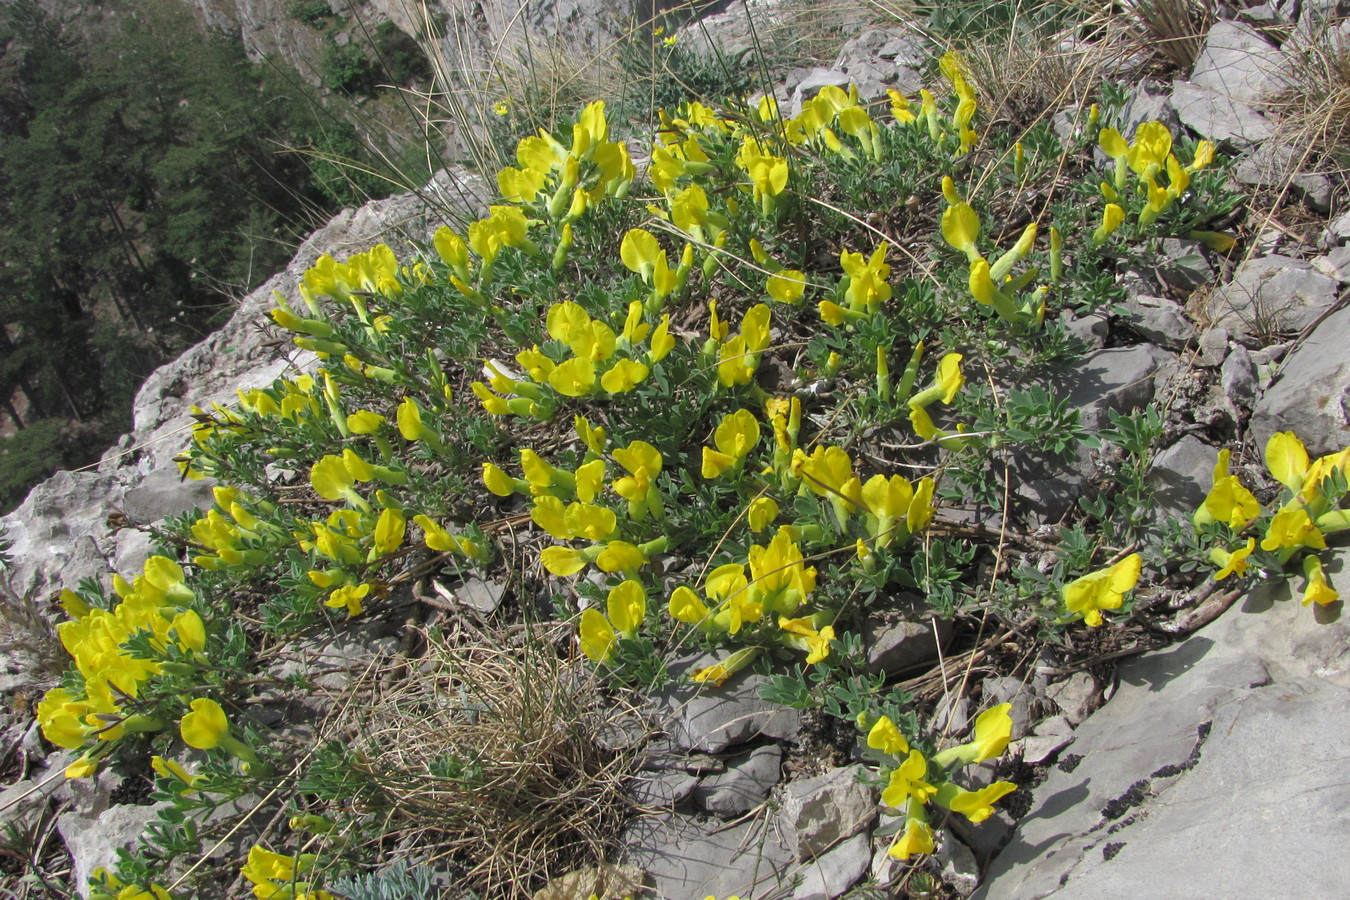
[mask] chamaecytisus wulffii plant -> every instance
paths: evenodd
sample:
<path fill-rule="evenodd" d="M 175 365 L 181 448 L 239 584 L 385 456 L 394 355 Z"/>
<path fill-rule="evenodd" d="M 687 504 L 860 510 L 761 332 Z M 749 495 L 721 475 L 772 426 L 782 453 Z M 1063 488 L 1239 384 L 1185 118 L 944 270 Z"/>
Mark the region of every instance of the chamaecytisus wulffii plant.
<path fill-rule="evenodd" d="M 1009 195 L 1031 181 L 1072 172 L 1079 191 L 1095 191 L 1090 138 L 1062 145 L 1047 128 L 1013 142 L 977 133 L 978 100 L 952 54 L 939 67 L 949 90 L 868 108 L 851 89 L 825 88 L 790 119 L 773 103 L 686 104 L 663 113 L 642 178 L 599 103 L 586 106 L 569 132 L 529 135 L 497 178 L 500 198 L 461 234 L 445 227 L 407 260 L 383 245 L 341 261 L 323 256 L 271 316 L 316 361 L 304 371 L 199 411 L 184 475 L 216 478 L 213 509 L 171 527 L 140 574 L 114 578 L 113 591 L 66 592 L 61 638 L 76 667 L 37 709 L 46 739 L 79 753 L 71 778 L 112 766 L 151 777 L 164 809 L 140 850 L 94 878 L 94 896 L 208 896 L 222 878 L 205 870 L 206 849 L 232 828 L 253 848 L 234 863 L 256 897 L 324 898 L 327 879 L 377 865 L 396 847 L 439 859 L 480 896 L 518 896 L 602 851 L 622 820 L 623 751 L 603 749 L 601 694 L 656 685 L 677 652 L 706 654 L 687 677 L 713 687 L 754 665 L 771 674 L 770 693 L 860 724 L 887 784 L 882 801 L 904 817 L 892 854 L 902 859 L 932 850 L 935 809 L 983 819 L 1013 784 L 962 788 L 961 767 L 1000 756 L 1009 739 L 1007 707 L 984 711 L 967 742 L 941 748 L 902 692 L 863 672 L 855 623 L 906 591 L 942 616 L 992 608 L 987 586 L 974 576 L 992 538 L 940 522 L 943 478 L 1041 436 L 1017 403 L 995 415 L 996 371 L 1050 372 L 1065 352 L 1054 305 L 1084 306 L 1109 248 L 1080 202 L 1050 203 L 1034 221 L 1005 227 Z M 264 713 L 271 704 L 319 696 L 315 675 L 276 667 L 291 643 L 405 611 L 428 583 L 478 570 L 508 585 L 507 601 L 489 624 L 405 632 L 422 653 L 347 685 L 320 727 L 289 731 Z M 1103 625 L 1141 578 L 1140 555 L 1087 541 L 1048 591 L 1017 611 L 1048 629 Z M 1210 161 L 1203 147 L 1182 167 L 1149 122 L 1123 157 L 1138 179 L 1111 188 L 1131 209 L 1135 237 L 1195 230 L 1184 177 Z M 562 653 L 548 622 L 570 623 Z"/>

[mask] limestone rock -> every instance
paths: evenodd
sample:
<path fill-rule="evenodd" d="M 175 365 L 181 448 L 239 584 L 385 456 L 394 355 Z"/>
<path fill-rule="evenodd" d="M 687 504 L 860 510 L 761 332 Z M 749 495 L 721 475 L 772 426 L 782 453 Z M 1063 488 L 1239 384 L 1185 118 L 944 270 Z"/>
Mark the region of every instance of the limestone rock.
<path fill-rule="evenodd" d="M 780 817 L 787 847 L 796 859 L 806 861 L 824 853 L 840 842 L 868 828 L 875 819 L 877 812 L 877 794 L 873 787 L 857 780 L 865 770 L 863 766 L 849 766 L 835 769 L 818 776 L 789 784 L 783 793 Z"/>
<path fill-rule="evenodd" d="M 1338 736 L 1344 722 L 1328 711 L 1343 709 L 1350 698 L 1350 624 L 1327 610 L 1305 608 L 1281 584 L 1263 586 L 1186 642 L 1129 661 L 1119 668 L 1119 688 L 1109 703 L 1079 726 L 1073 749 L 1034 792 L 1032 811 L 1019 824 L 1011 844 L 993 861 L 987 882 L 976 896 L 992 899 L 1044 897 L 1059 890 L 1072 897 L 1124 896 L 1140 883 L 1166 897 L 1239 896 L 1248 892 L 1254 872 L 1274 883 L 1298 883 L 1312 896 L 1337 893 L 1346 876 L 1335 838 L 1350 822 L 1350 790 L 1342 777 L 1349 753 Z M 1350 591 L 1347 551 L 1333 553 L 1327 572 L 1334 588 Z M 1297 760 L 1296 765 L 1271 767 L 1270 760 Z"/>
<path fill-rule="evenodd" d="M 1206 259 L 1203 245 L 1196 241 L 1173 238 L 1165 238 L 1162 242 L 1162 253 L 1157 266 L 1158 272 L 1168 284 L 1185 291 L 1193 291 L 1210 282 L 1213 276 L 1213 268 Z"/>
<path fill-rule="evenodd" d="M 709 753 L 717 753 L 760 736 L 781 739 L 792 739 L 798 734 L 800 723 L 799 711 L 763 700 L 759 695 L 759 687 L 767 681 L 763 676 L 746 671 L 735 674 L 722 686 L 691 683 L 687 677 L 689 670 L 717 662 L 715 656 L 673 664 L 670 671 L 674 682 L 652 699 L 658 707 L 658 721 L 662 721 L 678 744 L 687 749 Z"/>
<path fill-rule="evenodd" d="M 861 628 L 861 634 L 866 648 L 868 672 L 882 672 L 891 675 L 907 671 L 937 659 L 941 650 L 952 637 L 952 624 L 950 620 L 930 617 L 925 621 L 912 621 L 904 618 L 894 619 L 873 616 L 868 618 Z"/>
<path fill-rule="evenodd" d="M 1289 82 L 1288 74 L 1289 62 L 1285 54 L 1268 42 L 1256 28 L 1244 23 L 1220 20 L 1211 27 L 1191 75 L 1191 82 L 1244 102 L 1259 102 L 1282 90 Z"/>
<path fill-rule="evenodd" d="M 670 812 L 664 815 L 641 817 L 629 825 L 620 836 L 620 860 L 645 870 L 658 898 L 666 900 L 687 900 L 692 897 L 766 896 L 790 888 L 794 880 L 793 855 L 782 843 L 768 817 L 753 817 L 730 826 L 718 819 L 706 820 Z"/>
<path fill-rule="evenodd" d="M 1044 763 L 1065 747 L 1069 746 L 1074 740 L 1074 730 L 1067 717 L 1061 715 L 1047 718 L 1037 725 L 1033 733 L 1022 740 L 1022 760 L 1029 765 L 1039 765 Z"/>
<path fill-rule="evenodd" d="M 658 809 L 671 809 L 677 807 L 689 798 L 699 784 L 698 778 L 684 771 L 671 770 L 644 773 L 633 781 L 628 790 L 629 797 L 636 805 Z"/>
<path fill-rule="evenodd" d="M 1329 212 L 1332 193 L 1332 182 L 1327 176 L 1303 171 L 1305 157 L 1300 151 L 1288 144 L 1267 141 L 1249 152 L 1233 170 L 1233 177 L 1243 184 L 1274 189 L 1284 189 L 1286 185 L 1292 185 L 1296 192 L 1302 195 L 1312 210 L 1323 213 Z"/>
<path fill-rule="evenodd" d="M 1271 435 L 1277 431 L 1292 430 L 1307 444 L 1310 453 L 1321 455 L 1337 451 L 1350 443 L 1350 343 L 1345 338 L 1350 332 L 1350 309 L 1342 309 L 1327 317 L 1284 361 L 1274 382 L 1259 398 L 1252 415 L 1251 428 L 1257 447 L 1263 447 Z"/>
<path fill-rule="evenodd" d="M 1134 86 L 1120 114 L 1120 130 L 1127 140 L 1131 139 L 1140 124 L 1152 121 L 1161 121 L 1171 131 L 1175 131 L 1179 124 L 1176 111 L 1172 107 L 1169 101 L 1167 88 L 1153 81 L 1143 80 Z"/>
<path fill-rule="evenodd" d="M 1181 122 L 1205 138 L 1218 141 L 1230 141 L 1240 146 L 1266 140 L 1273 132 L 1273 125 L 1256 109 L 1250 105 L 1204 86 L 1184 81 L 1174 82 L 1171 102 Z"/>
<path fill-rule="evenodd" d="M 1156 455 L 1148 475 L 1148 482 L 1162 511 L 1174 517 L 1187 517 L 1202 504 L 1211 485 L 1213 469 L 1219 452 L 1192 435 L 1185 435 Z"/>
<path fill-rule="evenodd" d="M 1311 263 L 1314 269 L 1334 279 L 1341 285 L 1350 284 L 1350 246 L 1336 247 L 1327 255 L 1314 258 Z"/>
<path fill-rule="evenodd" d="M 1336 300 L 1336 282 L 1314 269 L 1307 261 L 1278 255 L 1249 259 L 1238 268 L 1232 281 L 1216 291 L 1210 303 L 1211 320 L 1232 332 L 1266 342 L 1278 334 L 1295 334 L 1308 327 L 1332 307 Z"/>
<path fill-rule="evenodd" d="M 1183 349 L 1194 341 L 1196 336 L 1195 328 L 1186 317 L 1180 304 L 1170 298 L 1140 294 L 1129 294 L 1124 307 L 1129 313 L 1128 324 L 1144 338 L 1160 346 L 1174 350 Z"/>
<path fill-rule="evenodd" d="M 800 881 L 791 896 L 793 900 L 831 900 L 844 894 L 859 881 L 868 870 L 872 856 L 870 842 L 867 833 L 859 833 L 825 853 L 803 864 L 798 871 Z"/>
<path fill-rule="evenodd" d="M 731 818 L 747 812 L 762 803 L 779 779 L 783 755 L 782 748 L 776 744 L 769 744 L 728 760 L 725 772 L 704 778 L 694 791 L 694 799 L 704 810 L 725 818 Z"/>
<path fill-rule="evenodd" d="M 1046 691 L 1047 698 L 1059 708 L 1069 723 L 1075 725 L 1080 723 L 1088 717 L 1096 706 L 1099 698 L 1098 687 L 1095 680 L 1089 672 L 1081 671 L 1073 674 L 1064 680 L 1050 685 Z"/>
<path fill-rule="evenodd" d="M 71 472 L 61 471 L 32 489 L 23 503 L 7 516 L 0 518 L 0 532 L 12 543 L 11 554 L 14 564 L 9 578 L 17 592 L 37 597 L 66 585 L 73 585 L 82 577 L 103 577 L 110 572 L 105 556 L 114 550 L 106 520 L 115 513 L 122 494 L 120 479 L 93 472 Z"/>
<path fill-rule="evenodd" d="M 86 886 L 89 877 L 96 868 L 107 867 L 110 871 L 114 869 L 119 849 L 134 847 L 149 823 L 157 818 L 158 807 L 127 805 L 114 805 L 95 817 L 87 817 L 74 812 L 67 812 L 57 818 L 57 827 L 71 856 L 73 869 L 72 884 Z"/>

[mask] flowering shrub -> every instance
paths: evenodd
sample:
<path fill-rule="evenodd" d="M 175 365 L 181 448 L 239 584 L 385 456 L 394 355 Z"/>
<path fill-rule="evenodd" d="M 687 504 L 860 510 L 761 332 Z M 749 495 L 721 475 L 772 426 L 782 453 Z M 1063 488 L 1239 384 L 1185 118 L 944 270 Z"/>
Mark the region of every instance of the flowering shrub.
<path fill-rule="evenodd" d="M 1031 369 L 1054 362 L 1056 299 L 1072 297 L 1127 216 L 1136 234 L 1171 233 L 1191 178 L 1213 158 L 1201 145 L 1184 167 L 1161 124 L 1142 125 L 1131 145 L 1107 127 L 1100 147 L 1116 160 L 1105 222 L 1094 233 L 1080 204 L 1060 204 L 998 242 L 993 224 L 1007 210 L 1000 193 L 1043 169 L 1052 136 L 1031 150 L 989 144 L 977 130 L 978 100 L 954 55 L 940 62 L 949 93 L 868 108 L 854 91 L 827 87 L 785 119 L 772 100 L 723 108 L 693 102 L 665 111 L 642 178 L 627 143 L 613 139 L 603 103 L 584 108 L 570 132 L 521 139 L 496 203 L 462 232 L 440 228 L 427 248 L 402 260 L 385 245 L 343 260 L 322 257 L 270 316 L 315 365 L 238 399 L 197 411 L 185 477 L 215 479 L 214 507 L 176 530 L 132 580 L 114 579 L 115 597 L 62 595 L 71 620 L 60 627 L 75 671 L 37 709 L 44 736 L 81 753 L 69 777 L 89 776 L 113 756 L 143 759 L 149 745 L 158 797 L 172 804 L 147 851 L 118 875 L 99 876 L 104 896 L 129 886 L 157 897 L 176 854 L 198 854 L 207 812 L 246 795 L 281 795 L 306 838 L 305 853 L 266 850 L 295 842 L 287 835 L 252 833 L 255 845 L 240 865 L 256 896 L 326 897 L 325 874 L 369 863 L 389 824 L 351 798 L 375 796 L 374 761 L 339 744 L 317 751 L 270 730 L 250 711 L 281 680 L 257 674 L 288 637 L 384 614 L 390 596 L 427 573 L 513 572 L 514 597 L 531 616 L 538 589 L 574 624 L 577 651 L 610 685 L 644 686 L 663 677 L 660 663 L 682 644 L 711 654 L 689 677 L 711 688 L 752 665 L 859 724 L 886 784 L 882 803 L 904 817 L 891 854 L 901 859 L 932 851 L 934 809 L 983 820 L 1014 786 L 1001 781 L 977 790 L 959 786 L 961 767 L 999 757 L 1012 730 L 1006 703 L 981 714 L 969 742 L 926 753 L 934 741 L 862 679 L 857 636 L 850 632 L 868 608 L 882 608 L 899 590 L 922 594 L 947 614 L 990 602 L 972 577 L 980 534 L 938 527 L 946 475 L 998 448 L 1036 440 L 1023 421 L 971 431 L 983 394 L 970 390 L 965 373 L 1011 355 Z M 1344 459 L 1312 462 L 1289 435 L 1267 449 L 1272 471 L 1290 493 L 1264 527 L 1263 549 L 1281 564 L 1343 526 Z M 1101 626 L 1122 611 L 1143 561 L 1138 553 L 1096 569 L 1093 550 L 1059 580 L 1059 598 L 1029 608 L 1047 627 Z M 1233 546 L 1262 514 L 1225 465 L 1196 524 L 1222 541 L 1212 551 L 1227 570 L 1240 573 L 1255 538 Z M 905 210 L 866 234 L 839 204 L 911 194 L 924 215 L 906 225 Z M 482 761 L 431 759 L 435 778 L 473 780 Z M 886 230 L 907 227 L 927 244 L 920 267 Z M 1090 167 L 1090 136 L 1057 149 Z M 507 895 L 525 884 L 493 883 L 475 888 Z"/>

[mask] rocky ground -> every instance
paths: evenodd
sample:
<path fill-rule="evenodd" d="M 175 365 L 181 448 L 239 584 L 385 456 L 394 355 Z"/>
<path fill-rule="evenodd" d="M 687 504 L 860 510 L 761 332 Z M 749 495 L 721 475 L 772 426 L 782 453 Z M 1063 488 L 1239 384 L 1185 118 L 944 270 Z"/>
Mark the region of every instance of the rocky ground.
<path fill-rule="evenodd" d="M 1024 678 L 987 678 L 982 701 L 1013 703 L 1015 773 L 1023 798 L 980 825 L 948 832 L 931 864 L 952 891 L 981 897 L 1248 896 L 1256 891 L 1337 897 L 1349 876 L 1337 842 L 1350 816 L 1340 732 L 1349 728 L 1350 632 L 1339 605 L 1306 609 L 1281 585 L 1240 594 L 1217 590 L 1147 610 L 1149 652 L 1134 646 L 1076 661 L 1041 660 Z M 1292 78 L 1293 50 L 1336 11 L 1328 3 L 1266 4 L 1213 24 L 1193 71 L 1167 81 L 1139 80 L 1126 108 L 1123 132 L 1154 118 L 1241 155 L 1233 176 L 1251 191 L 1252 252 L 1234 266 L 1193 242 L 1170 240 L 1156 259 L 1127 273 L 1125 308 L 1072 322 L 1073 331 L 1094 347 L 1063 387 L 1089 424 L 1155 401 L 1174 413 L 1150 474 L 1161 509 L 1187 517 L 1207 492 L 1221 433 L 1259 449 L 1277 431 L 1294 430 L 1316 456 L 1350 444 L 1350 216 L 1344 182 L 1310 170 L 1304 149 L 1284 142 L 1265 106 Z M 890 872 L 874 790 L 828 748 L 811 755 L 799 743 L 820 729 L 794 711 L 760 700 L 753 674 L 716 689 L 671 688 L 651 700 L 667 735 L 647 745 L 632 796 L 652 813 L 634 819 L 622 836 L 621 862 L 643 869 L 655 893 L 671 900 L 706 896 L 832 898 Z M 465 173 L 443 174 L 427 190 L 344 213 L 306 242 L 290 267 L 248 298 L 225 329 L 151 377 L 137 399 L 134 429 L 94 472 L 59 473 L 0 524 L 12 545 L 11 598 L 44 598 L 63 583 L 137 568 L 149 550 L 143 527 L 211 501 L 208 489 L 179 479 L 171 458 L 188 442 L 189 406 L 232 401 L 236 387 L 267 383 L 298 360 L 258 325 L 273 289 L 288 291 L 319 253 L 348 254 L 379 240 L 424 239 L 448 211 L 469 211 L 483 186 Z M 12 699 L 4 741 L 19 777 L 0 797 L 0 821 L 31 825 L 54 815 L 78 872 L 87 872 L 140 832 L 149 814 L 103 785 L 67 784 L 60 774 L 68 759 L 44 749 L 24 710 L 50 678 L 14 647 L 0 685 Z M 845 47 L 834 67 L 790 72 L 779 94 L 787 104 L 826 84 L 858 83 L 865 97 L 917 89 L 929 45 L 908 30 L 868 28 Z M 874 622 L 867 633 L 871 664 L 896 676 L 935 664 L 949 634 L 944 622 Z M 1097 464 L 1084 457 L 1078 466 L 1030 480 L 1027 525 L 1053 527 Z M 358 666 L 383 644 L 314 647 L 314 656 Z M 1327 575 L 1337 591 L 1350 592 L 1350 553 L 1333 549 Z M 955 722 L 969 717 L 969 703 L 957 695 L 946 713 Z M 731 10 L 726 40 L 734 44 L 741 11 Z M 476 599 L 492 603 L 492 585 L 481 585 Z"/>

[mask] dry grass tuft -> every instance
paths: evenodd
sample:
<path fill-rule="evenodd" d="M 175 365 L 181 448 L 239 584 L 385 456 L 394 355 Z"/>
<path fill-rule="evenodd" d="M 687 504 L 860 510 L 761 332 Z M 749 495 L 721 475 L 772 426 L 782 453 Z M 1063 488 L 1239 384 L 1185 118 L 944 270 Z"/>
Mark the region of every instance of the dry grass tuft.
<path fill-rule="evenodd" d="M 364 799 L 367 813 L 384 818 L 378 829 L 426 859 L 447 859 L 460 874 L 460 882 L 484 897 L 524 897 L 553 876 L 603 860 L 627 812 L 622 785 L 631 773 L 632 755 L 606 750 L 597 738 L 619 713 L 602 701 L 597 684 L 586 669 L 559 658 L 552 644 L 518 635 L 481 635 L 473 641 L 449 641 L 434 636 L 419 670 L 367 711 L 351 756 L 373 790 Z"/>
<path fill-rule="evenodd" d="M 1317 36 L 1292 48 L 1287 44 L 1285 49 L 1293 55 L 1294 61 L 1289 88 L 1267 105 L 1279 122 L 1277 140 L 1302 150 L 1304 167 L 1345 176 L 1350 175 L 1350 30 L 1344 26 L 1348 19 L 1337 23 L 1329 23 Z"/>
<path fill-rule="evenodd" d="M 1132 20 L 1132 31 L 1140 49 L 1158 55 L 1178 70 L 1189 73 L 1203 48 L 1206 34 L 1215 20 L 1214 0 L 1130 0 L 1124 6 L 1128 18 Z"/>
<path fill-rule="evenodd" d="M 1033 31 L 1010 30 L 999 37 L 959 47 L 967 67 L 969 80 L 981 94 L 982 103 L 993 117 L 1006 119 L 1023 126 L 1071 105 L 1084 106 L 1097 90 L 1106 74 L 1120 65 L 1125 51 L 1123 42 L 1104 37 L 1091 41 L 1073 40 L 1069 32 L 1046 34 Z"/>

